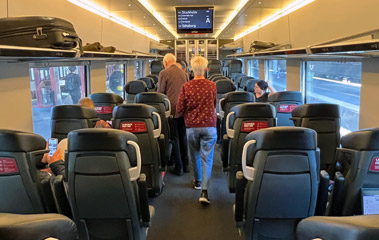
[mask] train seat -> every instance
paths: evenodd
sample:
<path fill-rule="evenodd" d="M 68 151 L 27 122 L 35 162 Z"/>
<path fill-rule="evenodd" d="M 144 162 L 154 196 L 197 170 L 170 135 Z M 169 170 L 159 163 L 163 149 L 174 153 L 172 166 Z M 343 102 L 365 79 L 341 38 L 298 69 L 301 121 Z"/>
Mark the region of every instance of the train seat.
<path fill-rule="evenodd" d="M 222 66 L 220 61 L 218 60 L 211 59 L 213 60 L 209 60 L 208 67 L 209 68 L 208 75 L 218 73 L 216 74 L 221 74 L 222 72 Z"/>
<path fill-rule="evenodd" d="M 65 138 L 67 138 L 68 133 L 71 131 L 84 128 L 92 128 L 95 126 L 96 122 L 100 120 L 95 110 L 90 108 L 82 107 L 79 105 L 60 105 L 52 107 L 52 115 L 51 119 L 52 123 L 51 128 L 51 137 L 56 138 L 60 141 Z"/>
<path fill-rule="evenodd" d="M 294 125 L 292 120 L 290 120 L 292 111 L 299 105 L 303 104 L 303 100 L 302 95 L 300 92 L 296 91 L 284 91 L 282 92 L 278 92 L 274 93 L 268 97 L 268 102 L 274 105 L 276 109 L 277 113 L 277 125 L 280 126 L 294 126 Z"/>
<path fill-rule="evenodd" d="M 158 75 L 151 74 L 146 76 L 147 77 L 149 77 L 153 79 L 155 85 L 156 84 L 157 84 L 159 79 Z"/>
<path fill-rule="evenodd" d="M 232 74 L 242 73 L 242 62 L 240 60 L 232 59 L 234 60 L 229 60 L 227 65 L 228 67 L 228 75 L 231 79 Z"/>
<path fill-rule="evenodd" d="M 313 215 L 315 211 L 317 199 L 319 175 L 319 164 L 316 132 L 312 129 L 293 127 L 274 127 L 256 131 L 247 135 L 242 154 L 242 164 L 243 174 L 240 170 L 237 174 L 235 217 L 237 227 L 241 228 L 245 239 L 295 239 L 296 226 L 300 220 Z M 244 183 L 247 179 L 246 188 Z"/>
<path fill-rule="evenodd" d="M 124 89 L 127 95 L 126 100 L 127 103 L 134 103 L 135 99 L 135 95 L 142 92 L 147 92 L 148 90 L 147 85 L 144 81 L 138 80 L 133 80 L 135 81 L 130 81 L 125 84 Z"/>
<path fill-rule="evenodd" d="M 163 62 L 160 60 L 155 60 L 151 62 L 150 66 L 151 74 L 158 75 L 159 75 L 160 71 L 162 71 L 164 69 Z"/>
<path fill-rule="evenodd" d="M 267 103 L 243 103 L 232 108 L 229 113 L 226 119 L 226 127 L 228 139 L 228 148 L 225 147 L 223 154 L 223 166 L 227 166 L 229 171 L 229 179 L 228 184 L 230 192 L 235 192 L 235 188 L 236 172 L 242 170 L 241 162 L 242 154 L 242 149 L 245 143 L 245 138 L 249 133 L 257 130 L 276 126 L 276 112 L 274 107 Z M 224 154 L 227 150 L 228 154 Z"/>
<path fill-rule="evenodd" d="M 215 77 L 221 76 L 225 76 L 223 74 L 219 74 L 215 73 L 214 74 L 210 74 L 208 77 L 209 80 L 214 81 L 212 79 Z"/>
<path fill-rule="evenodd" d="M 235 87 L 233 82 L 231 80 L 227 79 L 221 79 L 216 81 L 215 81 L 217 90 L 217 94 L 216 111 L 218 114 L 219 110 L 219 101 L 223 96 L 224 94 L 235 91 Z"/>
<path fill-rule="evenodd" d="M 94 103 L 96 112 L 97 112 L 99 118 L 103 120 L 107 121 L 111 120 L 112 116 L 113 108 L 118 105 L 123 103 L 123 101 L 124 101 L 122 97 L 116 94 L 112 93 L 94 93 L 89 96 L 89 97 Z"/>
<path fill-rule="evenodd" d="M 145 239 L 146 229 L 150 223 L 150 213 L 147 198 L 145 176 L 141 173 L 141 156 L 137 138 L 134 134 L 114 129 L 82 129 L 71 132 L 68 137 L 68 154 L 67 162 L 68 196 L 72 208 L 74 220 L 78 228 L 80 239 Z"/>
<path fill-rule="evenodd" d="M 64 216 L 57 214 L 30 214 L 24 215 L 18 214 L 0 213 L 0 235 L 2 240 L 14 240 L 37 239 L 47 239 L 50 237 L 54 237 L 55 239 L 70 240 L 77 240 L 77 229 L 75 223 L 70 219 Z"/>
<path fill-rule="evenodd" d="M 161 163 L 162 171 L 164 171 L 166 167 L 167 162 L 170 157 L 171 148 L 170 137 L 170 132 L 169 119 L 171 116 L 171 105 L 169 100 L 167 96 L 161 93 L 153 92 L 147 92 L 145 93 L 141 93 L 137 94 L 135 99 L 137 103 L 141 103 L 146 104 L 152 106 L 156 108 L 161 118 L 162 129 L 162 133 L 159 138 L 159 142 L 161 157 Z"/>
<path fill-rule="evenodd" d="M 307 218 L 303 220 L 298 224 L 297 229 L 296 239 L 301 240 L 321 239 L 346 240 L 346 239 L 353 240 L 357 240 L 378 239 L 379 233 L 379 215 L 369 215 L 365 216 L 336 217 L 326 217 L 316 216 Z"/>
<path fill-rule="evenodd" d="M 236 84 L 237 84 L 240 91 L 245 91 L 246 85 L 247 87 L 247 82 L 250 80 L 257 80 L 253 77 L 247 76 L 243 76 L 239 78 L 236 82 Z"/>
<path fill-rule="evenodd" d="M 333 104 L 319 103 L 321 104 L 307 104 L 301 105 L 296 108 L 292 111 L 292 116 L 291 120 L 293 120 L 295 126 L 301 127 L 305 127 L 313 129 L 317 132 L 317 137 L 318 147 L 320 148 L 321 160 L 321 169 L 326 170 L 330 174 L 328 175 L 334 176 L 335 160 L 335 155 L 336 149 L 340 144 L 340 120 L 339 105 Z"/>
<path fill-rule="evenodd" d="M 366 191 L 375 190 L 379 193 L 379 128 L 374 128 L 370 129 L 365 129 L 349 133 L 341 138 L 341 144 L 342 148 L 337 148 L 337 161 L 340 162 L 343 168 L 342 173 L 336 173 L 336 176 L 341 176 L 344 181 L 342 184 L 335 184 L 333 191 L 333 199 L 329 205 L 328 214 L 330 215 L 341 216 L 359 215 L 364 213 L 361 199 L 363 194 L 362 191 Z"/>
<path fill-rule="evenodd" d="M 215 82 L 219 80 L 224 80 L 222 79 L 230 80 L 230 79 L 224 76 L 217 76 L 213 77 L 211 81 Z"/>
<path fill-rule="evenodd" d="M 125 104 L 117 106 L 114 110 L 113 115 L 113 128 L 119 129 L 133 133 L 137 136 L 141 150 L 142 156 L 142 173 L 146 174 L 148 187 L 149 196 L 156 196 L 161 193 L 163 185 L 162 163 L 160 157 L 160 150 L 158 140 L 161 134 L 161 121 L 160 116 L 156 108 L 145 104 L 134 103 L 136 104 Z"/>
<path fill-rule="evenodd" d="M 50 177 L 47 173 L 38 171 L 38 167 L 42 167 L 41 162 L 43 155 L 47 152 L 46 147 L 46 140 L 37 134 L 11 130 L 3 130 L 0 130 L 0 212 L 24 214 L 38 213 L 55 212 L 56 210 L 50 186 Z"/>
<path fill-rule="evenodd" d="M 137 80 L 139 80 L 144 81 L 146 83 L 148 91 L 155 91 L 156 87 L 156 85 L 153 78 L 149 77 L 142 77 Z"/>

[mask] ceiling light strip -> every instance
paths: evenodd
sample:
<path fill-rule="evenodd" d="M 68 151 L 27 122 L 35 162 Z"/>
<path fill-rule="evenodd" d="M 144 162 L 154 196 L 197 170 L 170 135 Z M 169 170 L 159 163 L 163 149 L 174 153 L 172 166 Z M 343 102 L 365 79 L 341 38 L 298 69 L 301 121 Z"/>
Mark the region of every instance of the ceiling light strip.
<path fill-rule="evenodd" d="M 246 31 L 239 34 L 235 37 L 234 36 L 234 40 L 237 40 L 247 35 L 248 34 L 253 32 L 277 20 L 282 17 L 287 15 L 311 3 L 315 1 L 316 0 L 298 0 L 291 3 L 277 13 L 270 16 L 266 18 L 255 26 L 253 26 Z"/>
<path fill-rule="evenodd" d="M 98 5 L 88 0 L 68 0 L 69 2 L 87 10 L 98 15 L 102 17 L 110 20 L 120 25 L 130 29 L 136 32 L 148 37 L 157 41 L 160 41 L 159 37 L 156 36 L 147 32 L 140 28 L 132 24 L 126 20 L 110 12 Z"/>
<path fill-rule="evenodd" d="M 215 36 L 215 38 L 219 38 L 218 37 L 221 33 L 228 25 L 236 16 L 239 12 L 246 4 L 249 0 L 241 0 L 237 6 L 232 12 L 227 19 L 221 26 L 219 31 L 218 32 Z"/>
<path fill-rule="evenodd" d="M 146 1 L 148 0 L 138 0 L 142 5 L 143 6 L 160 22 L 177 40 L 179 37 L 179 35 L 174 31 L 172 29 L 164 20 L 160 14 Z"/>

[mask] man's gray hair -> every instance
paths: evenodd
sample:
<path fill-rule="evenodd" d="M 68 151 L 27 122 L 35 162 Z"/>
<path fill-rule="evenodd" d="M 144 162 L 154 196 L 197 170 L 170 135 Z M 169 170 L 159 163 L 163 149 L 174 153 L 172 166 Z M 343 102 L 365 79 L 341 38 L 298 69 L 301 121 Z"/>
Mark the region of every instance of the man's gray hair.
<path fill-rule="evenodd" d="M 163 59 L 163 62 L 168 63 L 175 63 L 176 61 L 176 57 L 171 53 L 169 53 L 165 55 Z"/>
<path fill-rule="evenodd" d="M 204 76 L 205 70 L 207 68 L 208 64 L 208 60 L 205 58 L 201 56 L 196 56 L 191 59 L 191 66 L 195 76 Z"/>

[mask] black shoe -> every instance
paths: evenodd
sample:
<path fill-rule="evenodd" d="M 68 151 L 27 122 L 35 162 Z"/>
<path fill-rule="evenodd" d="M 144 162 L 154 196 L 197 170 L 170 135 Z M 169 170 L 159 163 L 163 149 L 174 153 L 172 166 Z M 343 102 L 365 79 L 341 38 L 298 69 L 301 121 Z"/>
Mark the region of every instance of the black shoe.
<path fill-rule="evenodd" d="M 202 190 L 201 195 L 199 199 L 199 202 L 206 205 L 211 203 L 208 196 L 207 190 Z"/>
<path fill-rule="evenodd" d="M 183 167 L 183 172 L 186 173 L 190 173 L 189 167 Z"/>
<path fill-rule="evenodd" d="M 193 180 L 192 182 L 194 189 L 199 190 L 201 190 L 201 182 L 196 180 Z"/>
<path fill-rule="evenodd" d="M 178 176 L 182 176 L 183 175 L 183 171 L 174 169 L 168 171 L 173 174 Z"/>

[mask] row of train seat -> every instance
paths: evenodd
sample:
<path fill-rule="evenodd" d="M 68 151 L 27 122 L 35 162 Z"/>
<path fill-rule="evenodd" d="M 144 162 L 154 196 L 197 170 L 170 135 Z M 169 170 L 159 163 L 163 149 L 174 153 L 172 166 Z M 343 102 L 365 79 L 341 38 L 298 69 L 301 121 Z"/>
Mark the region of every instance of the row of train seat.
<path fill-rule="evenodd" d="M 66 170 L 64 178 L 65 187 L 72 212 L 72 216 L 78 228 L 79 239 L 146 239 L 146 230 L 150 225 L 150 220 L 154 213 L 154 209 L 148 205 L 146 175 L 141 173 L 142 165 L 142 160 L 139 140 L 134 134 L 116 129 L 89 129 L 72 130 L 68 137 L 68 149 L 65 160 Z M 58 206 L 57 195 L 52 194 L 49 182 L 53 181 L 54 176 L 46 175 L 39 168 L 43 153 L 47 152 L 45 148 L 46 142 L 41 136 L 31 133 L 9 130 L 0 130 L 0 137 L 1 148 L 0 157 L 2 169 L 0 175 L 1 196 L 0 201 L 0 212 L 22 214 L 45 213 L 59 212 L 60 206 Z M 69 228 L 61 239 L 72 239 L 74 229 L 70 222 L 54 215 L 50 215 L 54 220 L 64 221 L 55 227 Z M 43 187 L 46 182 L 49 187 Z M 56 232 L 63 232 L 59 228 Z M 35 235 L 44 233 L 32 233 Z M 32 224 L 33 227 L 39 227 Z"/>
<path fill-rule="evenodd" d="M 243 228 L 246 239 L 260 239 L 256 236 L 268 236 L 274 232 L 269 230 L 275 227 L 275 236 L 294 236 L 294 230 L 298 222 L 302 219 L 312 215 L 326 203 L 315 197 L 323 191 L 327 191 L 328 184 L 320 184 L 328 180 L 326 174 L 318 176 L 320 161 L 317 149 L 316 131 L 310 129 L 297 127 L 274 127 L 255 131 L 247 136 L 242 155 L 242 172 L 237 173 L 237 181 L 235 214 L 238 226 Z M 130 133 L 111 129 L 83 129 L 74 131 L 69 134 L 69 140 L 67 164 L 67 174 L 70 203 L 75 202 L 78 208 L 85 207 L 80 212 L 86 220 L 81 220 L 74 211 L 74 219 L 78 222 L 79 234 L 88 231 L 95 235 L 102 234 L 95 226 L 106 223 L 110 224 L 115 238 L 129 234 L 123 230 L 119 230 L 117 222 L 97 219 L 91 206 L 80 201 L 104 201 L 104 209 L 115 206 L 114 201 L 110 196 L 117 184 L 112 183 L 112 189 L 108 189 L 105 184 L 111 182 L 113 178 L 121 177 L 115 167 L 119 167 L 121 172 L 138 164 L 137 149 L 129 141 L 139 142 L 137 138 Z M 363 187 L 378 187 L 376 169 L 379 148 L 377 145 L 379 133 L 379 129 L 367 129 L 348 134 L 342 138 L 344 152 L 354 151 L 357 158 L 352 162 L 359 163 L 360 168 L 356 169 L 356 164 L 350 165 L 347 175 L 355 175 L 350 171 L 359 172 L 353 181 L 346 182 L 343 186 L 347 195 L 343 197 L 346 201 L 342 206 L 350 207 L 359 204 L 360 192 L 352 197 L 351 193 L 358 191 Z M 37 151 L 31 148 L 21 149 L 27 143 L 35 143 L 40 142 L 39 151 L 44 153 L 44 140 L 38 135 L 6 130 L 2 130 L 2 138 L 1 143 L 9 148 L 6 161 L 7 173 L 1 175 L 1 183 L 10 185 L 10 181 L 5 178 L 21 178 L 24 184 L 32 174 L 33 166 L 24 167 L 30 172 L 22 172 L 19 162 L 39 162 L 28 157 L 35 155 L 25 151 Z M 18 197 L 14 199 L 6 197 L 9 191 L 2 193 L 2 202 L 0 206 L 4 207 L 6 199 L 12 199 L 8 204 L 12 204 L 18 208 L 25 205 L 13 200 L 18 199 L 22 201 L 20 193 L 30 194 L 30 189 L 15 188 Z M 324 218 L 316 219 L 305 225 L 306 226 L 315 222 L 325 227 L 329 225 L 321 220 L 328 221 Z M 114 158 L 124 159 L 123 155 L 129 157 L 122 162 L 130 165 L 124 166 Z M 101 200 L 99 193 L 100 189 L 106 193 L 106 199 Z M 9 158 L 14 158 L 20 171 L 10 162 Z M 35 187 L 35 196 L 40 192 Z M 133 170 L 127 170 L 128 174 L 132 174 Z M 115 199 L 124 200 L 119 195 Z M 353 214 L 363 214 L 358 210 Z M 248 179 L 247 184 L 241 175 Z M 19 143 L 20 150 L 15 149 Z M 317 185 L 324 187 L 321 191 Z M 7 212 L 7 209 L 1 209 L 2 212 Z M 286 219 L 278 222 L 278 218 Z M 40 196 L 40 202 L 45 197 Z M 34 181 L 39 179 L 38 174 Z M 351 159 L 345 158 L 350 163 Z M 18 181 L 12 180 L 12 184 Z M 27 212 L 33 214 L 33 210 Z M 33 182 L 31 176 L 29 181 Z M 355 201 L 352 205 L 351 199 Z M 111 200 L 112 204 L 107 203 Z"/>

